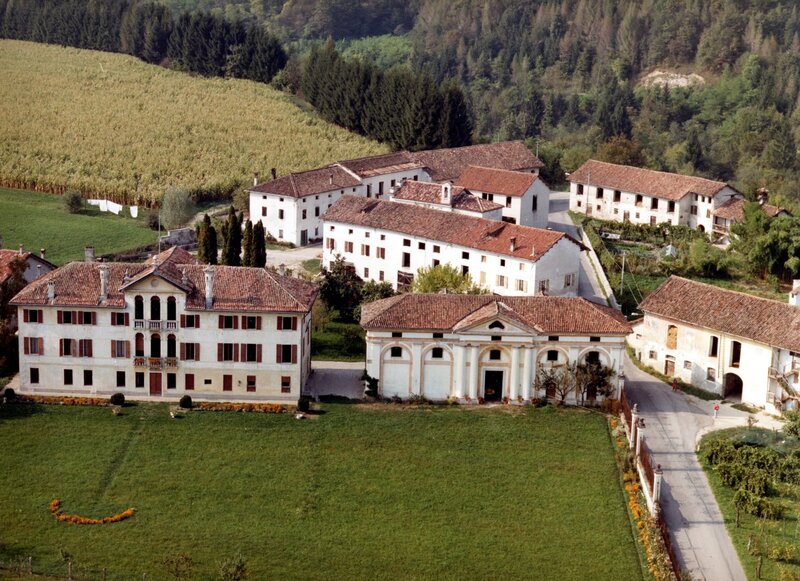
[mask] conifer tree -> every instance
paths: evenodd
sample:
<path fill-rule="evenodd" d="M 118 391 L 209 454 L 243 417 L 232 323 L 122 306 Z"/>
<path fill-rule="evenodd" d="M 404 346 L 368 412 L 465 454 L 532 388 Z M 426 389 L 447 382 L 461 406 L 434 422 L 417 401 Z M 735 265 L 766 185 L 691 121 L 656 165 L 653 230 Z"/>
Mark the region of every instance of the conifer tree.
<path fill-rule="evenodd" d="M 218 263 L 218 239 L 216 230 L 213 225 L 209 225 L 204 237 L 204 246 L 205 262 L 213 265 Z"/>
<path fill-rule="evenodd" d="M 253 227 L 252 236 L 253 247 L 252 262 L 252 266 L 262 268 L 266 266 L 266 248 L 265 231 L 262 223 L 259 219 Z"/>
<path fill-rule="evenodd" d="M 225 230 L 225 235 L 224 250 L 223 254 L 224 264 L 231 266 L 241 266 L 242 236 L 242 232 L 238 217 L 233 206 L 230 206 L 227 224 Z"/>
<path fill-rule="evenodd" d="M 248 267 L 253 266 L 253 223 L 248 219 L 245 224 L 242 247 L 243 245 L 243 250 L 242 265 Z"/>

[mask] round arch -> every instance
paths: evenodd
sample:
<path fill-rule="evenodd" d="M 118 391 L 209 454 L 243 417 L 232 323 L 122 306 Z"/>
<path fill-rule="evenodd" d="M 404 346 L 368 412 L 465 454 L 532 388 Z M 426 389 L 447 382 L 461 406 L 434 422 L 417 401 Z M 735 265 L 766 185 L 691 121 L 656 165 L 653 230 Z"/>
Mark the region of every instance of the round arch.
<path fill-rule="evenodd" d="M 723 398 L 728 399 L 741 400 L 743 389 L 743 382 L 740 376 L 734 373 L 730 372 L 724 375 L 723 384 Z"/>

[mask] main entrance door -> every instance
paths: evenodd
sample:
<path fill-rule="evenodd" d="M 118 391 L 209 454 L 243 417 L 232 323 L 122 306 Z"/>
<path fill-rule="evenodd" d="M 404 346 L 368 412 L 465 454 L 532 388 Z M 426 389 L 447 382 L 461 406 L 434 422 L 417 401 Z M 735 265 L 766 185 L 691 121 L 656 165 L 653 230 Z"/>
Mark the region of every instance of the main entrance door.
<path fill-rule="evenodd" d="M 672 359 L 667 359 L 665 363 L 665 375 L 669 377 L 673 377 L 675 373 L 675 361 Z"/>
<path fill-rule="evenodd" d="M 150 373 L 149 380 L 149 391 L 151 396 L 161 396 L 162 392 L 161 373 Z"/>
<path fill-rule="evenodd" d="M 301 245 L 304 246 L 308 244 L 308 234 L 307 230 L 301 230 Z"/>
<path fill-rule="evenodd" d="M 743 381 L 736 373 L 727 373 L 724 377 L 724 395 L 725 399 L 730 399 L 741 400 L 743 387 Z"/>
<path fill-rule="evenodd" d="M 495 370 L 486 370 L 484 378 L 484 397 L 485 401 L 499 401 L 502 399 L 503 383 L 503 378 L 504 372 Z"/>

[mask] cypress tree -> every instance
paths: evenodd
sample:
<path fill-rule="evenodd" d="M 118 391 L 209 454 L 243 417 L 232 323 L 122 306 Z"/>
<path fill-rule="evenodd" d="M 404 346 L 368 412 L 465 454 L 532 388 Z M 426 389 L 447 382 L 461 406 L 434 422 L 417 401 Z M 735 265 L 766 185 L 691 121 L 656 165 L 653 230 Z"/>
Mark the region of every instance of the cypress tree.
<path fill-rule="evenodd" d="M 204 236 L 204 247 L 205 261 L 209 264 L 217 264 L 218 248 L 217 232 L 213 225 L 209 224 L 208 228 Z"/>
<path fill-rule="evenodd" d="M 244 231 L 243 240 L 243 252 L 242 265 L 248 267 L 253 266 L 253 225 L 251 221 L 247 220 Z"/>
<path fill-rule="evenodd" d="M 224 264 L 231 266 L 241 266 L 242 236 L 241 226 L 239 222 L 238 217 L 233 206 L 231 206 L 229 212 L 227 224 L 225 231 L 224 260 Z"/>
<path fill-rule="evenodd" d="M 259 219 L 253 227 L 252 238 L 253 243 L 252 266 L 262 268 L 266 266 L 266 250 L 265 231 L 262 223 Z"/>

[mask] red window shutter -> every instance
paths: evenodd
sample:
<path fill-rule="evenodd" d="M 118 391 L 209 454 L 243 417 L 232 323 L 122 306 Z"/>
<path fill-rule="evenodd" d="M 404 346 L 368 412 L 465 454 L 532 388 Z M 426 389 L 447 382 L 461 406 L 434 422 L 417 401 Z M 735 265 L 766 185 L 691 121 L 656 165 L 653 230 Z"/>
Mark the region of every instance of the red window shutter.
<path fill-rule="evenodd" d="M 130 358 L 130 341 L 125 341 L 125 356 L 126 358 Z"/>
<path fill-rule="evenodd" d="M 64 339 L 60 339 L 59 342 L 59 356 L 63 356 L 64 352 Z M 60 315 L 60 310 L 59 313 Z"/>
<path fill-rule="evenodd" d="M 223 345 L 222 343 L 218 343 L 217 355 L 218 359 L 216 359 L 220 362 L 223 361 Z"/>
<path fill-rule="evenodd" d="M 282 363 L 282 345 L 278 344 L 277 346 L 276 344 L 276 363 Z"/>
<path fill-rule="evenodd" d="M 84 340 L 78 340 L 78 350 L 77 354 L 79 357 L 83 357 L 84 353 L 83 354 L 84 348 Z"/>
<path fill-rule="evenodd" d="M 196 328 L 200 328 L 200 319 L 199 315 L 194 315 L 195 319 L 195 322 L 194 327 Z"/>
<path fill-rule="evenodd" d="M 23 309 L 23 321 L 27 323 L 28 321 L 29 323 L 29 310 L 27 309 Z"/>
<path fill-rule="evenodd" d="M 223 329 L 224 325 L 224 317 L 223 315 L 219 315 L 218 319 L 219 323 L 219 328 L 222 329 Z"/>
<path fill-rule="evenodd" d="M 116 320 L 116 313 L 112 312 L 111 314 L 110 312 L 111 324 L 112 326 L 116 326 L 117 325 Z"/>
<path fill-rule="evenodd" d="M 71 351 L 73 358 L 78 352 L 78 341 L 73 339 L 71 341 L 71 347 L 72 347 Z"/>
<path fill-rule="evenodd" d="M 24 350 L 24 354 L 28 355 L 30 353 L 29 344 L 29 337 L 28 339 L 27 337 L 23 339 Z"/>
<path fill-rule="evenodd" d="M 257 344 L 256 349 L 256 360 L 257 364 L 262 362 L 263 349 L 263 345 L 261 344 Z"/>
<path fill-rule="evenodd" d="M 129 313 L 124 313 L 124 324 L 125 326 L 129 326 Z"/>
<path fill-rule="evenodd" d="M 243 330 L 247 330 L 248 329 L 247 322 L 247 316 L 242 315 L 241 320 L 242 318 L 241 327 Z"/>
<path fill-rule="evenodd" d="M 111 357 L 114 358 L 116 357 L 116 341 L 111 339 L 110 344 L 110 349 Z"/>
<path fill-rule="evenodd" d="M 182 314 L 181 316 L 180 314 L 180 324 L 181 328 L 185 328 L 186 326 L 186 316 Z"/>
<path fill-rule="evenodd" d="M 92 312 L 91 315 L 91 323 L 92 325 L 96 325 L 97 324 L 96 319 L 97 312 Z"/>
<path fill-rule="evenodd" d="M 277 318 L 277 330 L 282 330 L 283 328 L 283 324 L 282 326 L 283 321 L 283 317 L 279 316 Z"/>
<path fill-rule="evenodd" d="M 291 363 L 297 363 L 297 345 L 292 345 L 291 349 L 292 353 L 292 359 Z"/>
<path fill-rule="evenodd" d="M 79 311 L 72 311 L 72 324 L 78 324 L 78 321 Z"/>
<path fill-rule="evenodd" d="M 182 360 L 182 361 L 186 359 L 186 348 L 185 343 L 181 343 L 180 346 L 180 360 Z"/>
<path fill-rule="evenodd" d="M 238 317 L 234 316 L 232 317 L 233 321 L 233 327 L 234 329 L 238 329 Z"/>
<path fill-rule="evenodd" d="M 234 362 L 239 362 L 239 344 L 234 344 L 233 347 L 233 358 Z"/>
<path fill-rule="evenodd" d="M 201 360 L 200 359 L 200 345 L 199 343 L 195 343 L 195 356 L 194 360 L 197 361 Z"/>
<path fill-rule="evenodd" d="M 43 338 L 39 338 L 37 339 L 38 343 L 38 354 L 41 356 L 45 355 L 44 354 L 44 345 Z"/>
<path fill-rule="evenodd" d="M 257 316 L 256 319 L 256 328 L 257 330 L 261 330 L 262 328 L 262 318 L 261 316 Z"/>
<path fill-rule="evenodd" d="M 38 315 L 37 319 L 39 323 L 42 323 L 43 321 L 43 310 L 39 309 L 41 310 L 38 310 Z"/>
<path fill-rule="evenodd" d="M 57 323 L 59 324 L 63 324 L 63 313 L 60 309 L 57 313 Z"/>
<path fill-rule="evenodd" d="M 87 357 L 93 357 L 93 340 L 88 338 L 87 343 Z"/>
<path fill-rule="evenodd" d="M 297 330 L 297 317 L 292 317 L 292 330 Z"/>
<path fill-rule="evenodd" d="M 193 390 L 194 388 L 194 374 L 186 374 L 185 377 L 185 389 L 188 390 Z"/>

